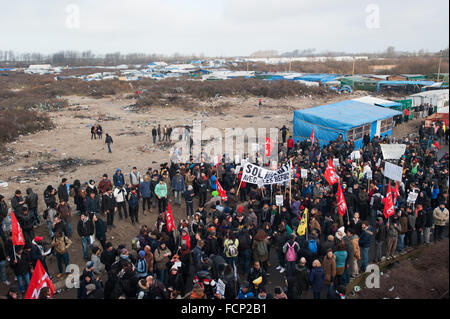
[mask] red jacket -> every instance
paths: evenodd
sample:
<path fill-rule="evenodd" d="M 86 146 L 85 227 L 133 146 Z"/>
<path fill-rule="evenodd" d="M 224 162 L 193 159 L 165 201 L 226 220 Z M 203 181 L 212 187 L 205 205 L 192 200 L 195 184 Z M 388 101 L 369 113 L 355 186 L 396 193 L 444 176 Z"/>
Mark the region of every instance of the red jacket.
<path fill-rule="evenodd" d="M 294 148 L 294 140 L 293 139 L 289 139 L 287 142 L 287 147 L 290 148 Z"/>

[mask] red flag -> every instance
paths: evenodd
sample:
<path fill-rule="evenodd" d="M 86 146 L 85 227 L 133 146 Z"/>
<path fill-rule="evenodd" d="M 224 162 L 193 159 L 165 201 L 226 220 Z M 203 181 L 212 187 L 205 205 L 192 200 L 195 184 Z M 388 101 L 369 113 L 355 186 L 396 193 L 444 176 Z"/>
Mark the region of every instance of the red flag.
<path fill-rule="evenodd" d="M 339 177 L 335 170 L 332 159 L 330 157 L 329 162 L 325 171 L 324 176 L 331 186 L 332 185 L 333 185 L 339 181 Z"/>
<path fill-rule="evenodd" d="M 265 154 L 268 158 L 269 157 L 274 146 L 274 144 L 272 140 L 270 138 L 266 137 L 265 138 Z"/>
<path fill-rule="evenodd" d="M 400 196 L 398 185 L 397 181 L 396 180 L 394 191 L 394 198 L 396 202 L 398 196 Z"/>
<path fill-rule="evenodd" d="M 216 177 L 216 181 L 217 189 L 218 193 L 222 200 L 227 201 L 228 199 L 226 193 L 226 192 L 221 186 L 217 178 Z"/>
<path fill-rule="evenodd" d="M 52 297 L 54 293 L 55 289 L 53 284 L 41 263 L 40 260 L 38 260 L 28 287 L 27 291 L 25 295 L 25 299 L 38 299 L 39 294 L 41 289 L 45 287 L 50 287 L 50 296 Z"/>
<path fill-rule="evenodd" d="M 384 210 L 383 212 L 386 219 L 393 215 L 395 212 L 392 196 L 392 191 L 390 183 L 389 183 L 386 197 L 384 200 Z"/>
<path fill-rule="evenodd" d="M 339 210 L 339 214 L 343 217 L 347 210 L 346 200 L 345 202 L 345 200 L 340 183 L 339 182 L 338 189 L 337 198 Z"/>
<path fill-rule="evenodd" d="M 313 145 L 315 141 L 314 132 L 314 127 L 312 131 L 311 138 L 312 143 Z"/>
<path fill-rule="evenodd" d="M 13 245 L 16 246 L 24 246 L 25 244 L 24 237 L 20 226 L 13 211 L 11 211 L 11 219 L 12 233 L 12 237 Z"/>
<path fill-rule="evenodd" d="M 166 203 L 168 204 L 166 216 L 166 223 L 168 232 L 170 232 L 175 229 L 175 227 L 172 213 L 170 205 L 170 203 Z"/>

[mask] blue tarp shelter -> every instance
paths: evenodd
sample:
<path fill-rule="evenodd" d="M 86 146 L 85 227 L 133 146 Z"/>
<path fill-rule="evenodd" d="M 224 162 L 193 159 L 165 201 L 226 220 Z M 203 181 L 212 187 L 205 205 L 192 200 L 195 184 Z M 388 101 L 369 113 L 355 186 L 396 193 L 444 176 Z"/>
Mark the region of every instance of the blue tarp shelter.
<path fill-rule="evenodd" d="M 315 137 L 319 142 L 321 146 L 325 145 L 334 140 L 342 133 L 344 140 L 347 140 L 349 132 L 364 132 L 363 128 L 369 131 L 371 139 L 374 135 L 385 136 L 392 136 L 392 124 L 388 125 L 381 121 L 391 119 L 397 115 L 401 115 L 402 113 L 390 109 L 350 100 L 340 102 L 302 110 L 295 111 L 293 121 L 294 141 L 302 140 L 310 138 L 313 128 Z M 361 148 L 363 133 L 360 138 L 353 138 L 357 148 Z"/>
<path fill-rule="evenodd" d="M 312 82 L 325 82 L 332 81 L 339 77 L 339 75 L 333 74 L 306 74 L 306 75 L 295 77 L 294 80 L 302 80 Z"/>

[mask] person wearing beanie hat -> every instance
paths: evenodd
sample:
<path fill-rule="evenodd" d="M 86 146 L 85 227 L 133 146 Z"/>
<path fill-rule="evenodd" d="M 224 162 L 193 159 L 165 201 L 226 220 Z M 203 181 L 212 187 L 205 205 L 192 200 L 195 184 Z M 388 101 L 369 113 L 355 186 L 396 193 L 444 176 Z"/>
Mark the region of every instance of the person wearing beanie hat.
<path fill-rule="evenodd" d="M 253 298 L 254 296 L 253 292 L 250 291 L 249 288 L 250 285 L 248 281 L 243 281 L 239 290 L 238 294 L 237 299 L 246 299 Z"/>
<path fill-rule="evenodd" d="M 244 210 L 244 207 L 242 206 L 238 206 L 237 211 L 238 214 L 242 214 Z"/>

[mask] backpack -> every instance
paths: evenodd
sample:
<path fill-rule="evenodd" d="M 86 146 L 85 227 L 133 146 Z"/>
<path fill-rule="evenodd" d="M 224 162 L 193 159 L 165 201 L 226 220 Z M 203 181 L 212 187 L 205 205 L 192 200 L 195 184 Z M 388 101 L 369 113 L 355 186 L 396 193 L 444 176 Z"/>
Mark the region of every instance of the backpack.
<path fill-rule="evenodd" d="M 137 264 L 137 271 L 138 273 L 145 274 L 147 271 L 147 265 L 145 259 L 140 259 Z"/>
<path fill-rule="evenodd" d="M 259 256 L 263 256 L 266 255 L 267 251 L 267 247 L 264 241 L 260 241 L 259 243 L 258 241 L 256 248 L 256 252 Z"/>
<path fill-rule="evenodd" d="M 288 248 L 288 250 L 286 256 L 286 260 L 289 262 L 295 262 L 296 260 L 296 252 L 294 246 L 295 248 L 295 242 L 292 246 L 288 243 L 287 242 Z"/>
<path fill-rule="evenodd" d="M 140 249 L 140 242 L 138 238 L 136 237 L 131 240 L 132 248 L 134 250 L 139 251 Z"/>
<path fill-rule="evenodd" d="M 235 242 L 233 243 L 228 245 L 227 252 L 230 257 L 236 257 L 238 254 L 238 250 L 235 244 Z"/>
<path fill-rule="evenodd" d="M 308 245 L 309 251 L 313 254 L 317 253 L 317 243 L 314 239 L 310 239 Z"/>

